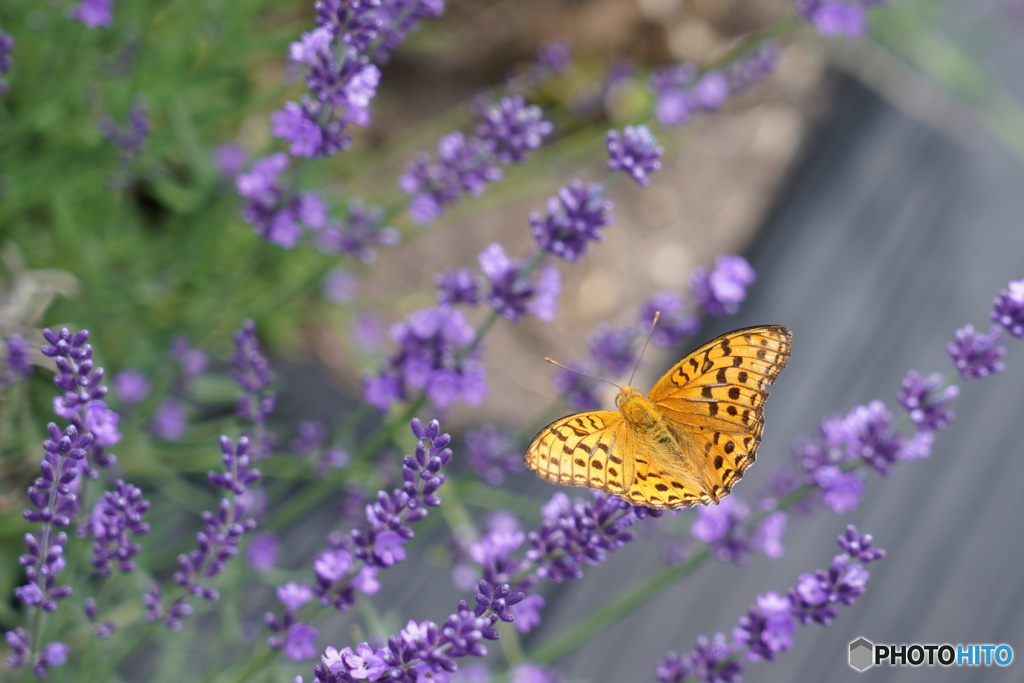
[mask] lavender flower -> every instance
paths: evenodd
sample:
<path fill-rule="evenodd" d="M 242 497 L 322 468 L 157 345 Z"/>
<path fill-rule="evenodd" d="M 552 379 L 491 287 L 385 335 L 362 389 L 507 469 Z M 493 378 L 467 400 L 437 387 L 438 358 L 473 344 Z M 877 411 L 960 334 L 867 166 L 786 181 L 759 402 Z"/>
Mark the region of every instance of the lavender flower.
<path fill-rule="evenodd" d="M 135 570 L 135 565 L 131 558 L 142 549 L 131 537 L 143 535 L 149 532 L 149 525 L 141 520 L 151 504 L 143 497 L 141 490 L 121 480 L 117 480 L 114 491 L 108 491 L 97 501 L 89 520 L 89 529 L 94 541 L 91 561 L 102 579 L 108 577 L 111 572 L 111 566 L 116 560 L 118 570 L 126 574 Z"/>
<path fill-rule="evenodd" d="M 649 86 L 656 98 L 655 115 L 663 125 L 679 125 L 685 122 L 695 113 L 717 110 L 723 105 L 729 94 L 729 83 L 726 75 L 717 71 L 710 71 L 702 74 L 695 65 L 688 63 L 681 63 L 659 70 L 650 77 Z"/>
<path fill-rule="evenodd" d="M 253 424 L 255 429 L 254 435 L 255 445 L 252 456 L 257 459 L 267 456 L 274 445 L 272 435 L 266 429 L 266 420 L 275 407 L 276 395 L 268 388 L 273 379 L 273 374 L 266 359 L 262 354 L 256 334 L 255 325 L 251 320 L 247 320 L 235 336 L 235 351 L 232 358 L 233 366 L 232 376 L 243 392 L 237 403 L 237 412 L 242 419 Z"/>
<path fill-rule="evenodd" d="M 746 259 L 737 255 L 719 255 L 710 271 L 703 268 L 695 269 L 690 282 L 692 293 L 701 309 L 709 316 L 719 317 L 736 312 L 740 303 L 745 299 L 747 287 L 755 281 L 756 275 L 752 267 Z"/>
<path fill-rule="evenodd" d="M 740 564 L 744 563 L 752 550 L 760 550 L 770 557 L 779 558 L 783 552 L 781 540 L 786 528 L 786 515 L 779 510 L 764 518 L 755 529 L 749 529 L 747 522 L 751 515 L 749 508 L 734 496 L 723 500 L 718 506 L 697 508 L 697 517 L 691 527 L 691 532 L 695 538 L 709 545 L 713 554 L 720 560 Z"/>
<path fill-rule="evenodd" d="M 628 530 L 637 520 L 660 516 L 661 511 L 640 507 L 634 507 L 617 497 L 595 492 L 592 501 L 578 499 L 571 501 L 564 493 L 558 492 L 542 509 L 543 518 L 539 530 L 528 534 L 529 549 L 525 558 L 537 568 L 532 573 L 538 579 L 548 579 L 555 583 L 581 578 L 584 565 L 596 565 L 602 563 L 608 553 L 618 549 L 633 539 L 634 535 Z"/>
<path fill-rule="evenodd" d="M 736 94 L 748 88 L 755 83 L 761 80 L 777 68 L 781 50 L 776 42 L 772 40 L 765 40 L 751 52 L 727 68 L 725 74 L 730 94 Z"/>
<path fill-rule="evenodd" d="M 611 223 L 612 202 L 604 198 L 604 187 L 598 184 L 585 184 L 578 179 L 572 181 L 568 186 L 560 188 L 556 196 L 548 199 L 548 213 L 543 218 L 537 211 L 530 214 L 531 231 L 540 248 L 570 262 L 574 262 L 585 253 L 589 243 L 600 240 L 600 229 Z"/>
<path fill-rule="evenodd" d="M 993 304 L 993 309 L 991 313 L 991 319 L 1001 325 L 1013 336 L 1024 339 L 1024 279 L 1014 281 L 1010 281 L 1006 289 L 1001 289 Z"/>
<path fill-rule="evenodd" d="M 806 474 L 806 482 L 817 486 L 823 493 L 825 503 L 834 511 L 841 514 L 857 507 L 863 487 L 863 480 L 857 472 L 844 472 L 842 464 L 853 456 L 846 446 L 851 437 L 846 422 L 839 418 L 824 418 L 820 424 L 820 434 L 817 439 L 806 441 L 795 446 L 795 453 L 803 470 Z"/>
<path fill-rule="evenodd" d="M 687 308 L 685 298 L 680 294 L 670 290 L 661 290 L 645 301 L 641 307 L 639 318 L 641 331 L 646 334 L 651 328 L 656 312 L 660 312 L 660 317 L 651 337 L 652 343 L 661 348 L 674 348 L 696 333 L 700 326 L 700 318 Z"/>
<path fill-rule="evenodd" d="M 595 410 L 601 406 L 601 401 L 597 394 L 597 384 L 590 376 L 590 370 L 583 361 L 572 361 L 567 365 L 571 370 L 559 368 L 554 375 L 553 382 L 554 391 L 563 398 L 567 406 L 576 411 L 584 411 Z"/>
<path fill-rule="evenodd" d="M 181 401 L 173 397 L 169 397 L 163 400 L 155 411 L 150 426 L 152 433 L 161 439 L 172 442 L 181 441 L 187 429 L 188 422 L 186 413 Z"/>
<path fill-rule="evenodd" d="M 276 535 L 271 532 L 256 532 L 252 536 L 246 552 L 246 559 L 249 566 L 256 571 L 266 572 L 274 568 L 277 562 L 280 549 L 280 544 Z"/>
<path fill-rule="evenodd" d="M 527 153 L 540 147 L 544 138 L 552 133 L 553 125 L 542 119 L 542 110 L 536 106 L 528 106 L 523 97 L 518 95 L 504 98 L 497 104 L 486 109 L 481 115 L 481 121 L 476 128 L 476 135 L 482 140 L 488 143 L 498 161 L 503 164 L 518 163 L 525 161 Z"/>
<path fill-rule="evenodd" d="M 232 180 L 236 178 L 242 171 L 248 163 L 249 155 L 245 148 L 236 144 L 227 143 L 217 147 L 215 151 L 214 160 L 214 164 L 216 169 L 222 178 Z"/>
<path fill-rule="evenodd" d="M 819 33 L 826 36 L 840 35 L 850 38 L 856 38 L 862 35 L 866 28 L 866 17 L 862 3 L 855 0 L 796 0 L 797 9 L 801 16 L 807 21 L 813 24 Z"/>
<path fill-rule="evenodd" d="M 72 422 L 76 435 L 81 434 L 83 440 L 88 434 L 88 443 L 78 442 L 75 448 L 84 448 L 87 458 L 80 466 L 88 477 L 95 478 L 98 474 L 94 467 L 109 467 L 117 458 L 104 451 L 104 447 L 118 442 L 121 437 L 116 428 L 118 417 L 102 400 L 107 395 L 107 387 L 101 383 L 104 375 L 103 369 L 95 367 L 92 358 L 92 347 L 87 343 L 89 331 L 83 330 L 73 335 L 68 329 L 62 328 L 59 333 L 45 328 L 42 333 L 48 343 L 41 348 L 43 355 L 54 359 L 58 370 L 53 380 L 64 394 L 54 400 L 54 410 L 59 416 Z M 100 435 L 93 434 L 89 426 L 100 430 Z M 52 440 L 54 432 L 55 426 L 50 431 Z"/>
<path fill-rule="evenodd" d="M 311 121 L 323 134 L 323 140 L 335 140 L 335 151 L 347 147 L 349 139 L 340 132 L 349 121 L 364 126 L 369 123 L 368 105 L 375 95 L 381 71 L 355 48 L 336 44 L 337 36 L 328 27 L 322 26 L 303 35 L 301 40 L 292 44 L 289 55 L 293 62 L 307 66 L 306 83 L 316 100 L 304 97 L 299 107 L 316 115 Z"/>
<path fill-rule="evenodd" d="M 4 31 L 0 30 L 0 96 L 4 95 L 8 90 L 9 85 L 5 77 L 10 72 L 13 67 L 13 60 L 11 56 L 14 50 L 15 42 L 12 36 Z"/>
<path fill-rule="evenodd" d="M 680 655 L 675 652 L 668 652 L 656 669 L 659 683 L 677 683 L 691 676 L 699 680 L 711 683 L 740 683 L 741 665 L 732 659 L 734 650 L 727 642 L 723 634 L 717 633 L 711 640 L 702 635 L 697 638 L 694 652 Z"/>
<path fill-rule="evenodd" d="M 117 629 L 117 625 L 112 621 L 98 622 L 98 606 L 94 598 L 88 597 L 83 600 L 83 609 L 89 622 L 94 624 L 93 633 L 100 639 L 105 639 L 110 637 Z"/>
<path fill-rule="evenodd" d="M 434 276 L 434 282 L 437 287 L 437 301 L 441 304 L 455 304 L 459 303 L 472 304 L 478 303 L 480 299 L 480 280 L 468 269 L 448 269 Z"/>
<path fill-rule="evenodd" d="M 315 231 L 323 228 L 326 221 L 326 207 L 316 193 L 299 193 L 289 198 L 278 178 L 288 165 L 288 157 L 281 152 L 256 160 L 249 172 L 240 174 L 236 180 L 236 189 L 245 200 L 243 211 L 245 219 L 261 235 L 273 243 L 286 248 L 294 248 L 303 234 L 303 225 Z"/>
<path fill-rule="evenodd" d="M 18 334 L 13 334 L 5 339 L 6 350 L 5 367 L 0 375 L 0 380 L 11 385 L 19 379 L 27 377 L 31 374 L 31 348 L 28 342 Z"/>
<path fill-rule="evenodd" d="M 468 353 L 469 346 L 475 337 L 474 331 L 460 311 L 444 305 L 416 311 L 404 321 L 392 327 L 391 336 L 399 347 L 397 352 L 388 358 L 378 375 L 365 380 L 364 397 L 372 405 L 384 411 L 393 401 L 410 399 L 415 393 L 422 392 L 436 407 L 444 409 L 459 399 L 474 406 L 481 401 L 486 392 L 484 370 L 477 353 Z"/>
<path fill-rule="evenodd" d="M 114 378 L 114 390 L 124 404 L 131 405 L 138 404 L 148 396 L 150 389 L 150 385 L 148 379 L 140 371 L 129 369 L 119 372 Z"/>
<path fill-rule="evenodd" d="M 873 538 L 871 534 L 860 535 L 853 525 L 847 525 L 843 535 L 837 538 L 837 543 L 842 550 L 853 558 L 865 563 L 869 563 L 884 558 L 887 554 L 885 550 L 873 547 Z"/>
<path fill-rule="evenodd" d="M 5 633 L 5 638 L 12 651 L 6 660 L 7 665 L 13 669 L 22 667 L 31 662 L 33 673 L 40 678 L 45 677 L 47 669 L 60 666 L 66 663 L 68 649 L 66 644 L 59 642 L 55 642 L 44 645 L 36 656 L 33 662 L 31 641 L 26 631 L 20 627 Z"/>
<path fill-rule="evenodd" d="M 796 625 L 791 614 L 791 606 L 789 598 L 772 591 L 757 598 L 756 605 L 751 608 L 746 616 L 741 617 L 738 626 L 733 630 L 734 642 L 747 648 L 747 659 L 772 661 L 778 653 L 792 648 Z"/>
<path fill-rule="evenodd" d="M 837 555 L 833 560 L 828 571 L 818 570 L 812 574 L 806 573 L 801 575 L 795 587 L 788 592 L 794 616 L 804 624 L 814 622 L 828 626 L 837 615 L 836 604 L 852 605 L 864 591 L 869 574 L 860 564 L 852 563 L 848 555 Z"/>
<path fill-rule="evenodd" d="M 315 680 L 323 683 L 356 680 L 420 681 L 441 683 L 448 680 L 448 673 L 456 671 L 455 659 L 469 656 L 480 657 L 487 654 L 482 640 L 497 640 L 499 636 L 493 624 L 499 619 L 512 621 L 508 608 L 523 599 L 523 593 L 512 593 L 507 585 L 494 586 L 482 580 L 478 587 L 475 608 L 471 609 L 465 601 L 460 601 L 455 612 L 448 617 L 441 626 L 429 621 L 420 622 L 410 621 L 398 635 L 388 636 L 386 647 L 375 650 L 365 643 L 360 644 L 354 653 L 349 646 L 339 651 L 330 646 L 322 658 L 323 665 L 314 670 Z"/>
<path fill-rule="evenodd" d="M 855 407 L 846 417 L 846 423 L 849 430 L 848 451 L 853 457 L 860 457 L 882 474 L 887 475 L 889 465 L 896 461 L 916 459 L 928 456 L 933 435 L 929 432 L 918 432 L 909 440 L 892 431 L 892 416 L 881 401 L 873 401 L 866 406 Z"/>
<path fill-rule="evenodd" d="M 634 368 L 638 354 L 636 346 L 636 331 L 631 328 L 614 328 L 606 324 L 599 324 L 588 338 L 588 343 L 591 357 L 596 364 L 601 374 L 609 376 L 623 376 Z"/>
<path fill-rule="evenodd" d="M 383 210 L 376 205 L 368 204 L 357 198 L 353 198 L 348 203 L 346 220 L 342 223 L 331 221 L 317 234 L 317 245 L 323 251 L 330 254 L 345 254 L 367 265 L 372 264 L 376 257 L 376 247 L 396 245 L 400 238 L 398 231 L 392 227 L 383 225 Z"/>
<path fill-rule="evenodd" d="M 467 431 L 465 436 L 466 454 L 466 461 L 479 477 L 489 484 L 496 486 L 503 484 L 508 473 L 522 472 L 524 468 L 521 452 L 512 435 L 492 424 L 487 423 L 476 429 Z"/>
<path fill-rule="evenodd" d="M 399 187 L 412 198 L 409 208 L 410 217 L 416 224 L 425 225 L 434 221 L 446 206 L 454 203 L 464 194 L 480 196 L 487 184 L 501 179 L 502 171 L 497 165 L 492 142 L 473 137 L 467 138 L 459 130 L 442 137 L 438 144 L 439 161 L 432 161 L 426 152 L 420 152 L 399 180 Z"/>
<path fill-rule="evenodd" d="M 481 269 L 490 282 L 490 291 L 487 296 L 488 302 L 505 318 L 512 321 L 519 321 L 525 314 L 530 313 L 542 320 L 548 321 L 553 319 L 557 309 L 557 296 L 561 290 L 561 281 L 557 270 L 551 267 L 543 268 L 531 283 L 532 275 L 525 272 L 525 264 L 508 257 L 500 244 L 492 243 L 478 257 Z"/>
<path fill-rule="evenodd" d="M 606 167 L 612 171 L 623 171 L 630 175 L 639 186 L 646 187 L 650 182 L 649 175 L 661 168 L 661 158 L 663 151 L 646 125 L 626 126 L 621 134 L 616 130 L 607 131 L 606 144 L 609 160 Z"/>
<path fill-rule="evenodd" d="M 110 116 L 105 114 L 101 116 L 97 123 L 100 133 L 112 144 L 119 148 L 122 153 L 122 165 L 126 166 L 137 157 L 144 147 L 150 128 L 147 106 L 142 100 L 136 99 L 129 110 L 127 125 L 123 128 L 118 126 Z"/>
<path fill-rule="evenodd" d="M 333 303 L 342 304 L 349 302 L 356 297 L 359 282 L 356 276 L 352 274 L 349 270 L 341 268 L 334 268 L 324 277 L 323 286 L 323 291 L 326 298 Z"/>
<path fill-rule="evenodd" d="M 166 623 L 173 628 L 179 627 L 181 619 L 189 614 L 191 609 L 185 611 L 187 596 L 196 596 L 212 602 L 219 600 L 219 591 L 204 583 L 223 572 L 229 559 L 236 555 L 243 536 L 256 528 L 255 519 L 246 516 L 247 509 L 239 500 L 261 476 L 259 470 L 250 468 L 249 439 L 243 436 L 235 442 L 223 435 L 220 442 L 224 472 L 210 471 L 207 478 L 213 485 L 226 491 L 226 497 L 222 498 L 217 513 L 206 511 L 202 514 L 204 529 L 196 534 L 197 548 L 178 557 L 179 568 L 173 576 L 176 583 L 185 589 L 186 594 L 173 601 L 165 618 Z M 149 601 L 159 597 L 150 595 Z M 150 607 L 151 614 L 158 611 Z"/>
<path fill-rule="evenodd" d="M 814 622 L 827 625 L 838 615 L 837 604 L 852 605 L 863 592 L 869 575 L 862 565 L 851 562 L 852 557 L 866 563 L 885 557 L 885 551 L 873 547 L 871 535 L 860 535 L 851 524 L 836 541 L 841 549 L 849 553 L 835 556 L 828 571 L 801 574 L 796 586 L 783 595 L 773 592 L 758 596 L 757 601 L 739 621 L 733 632 L 733 646 L 728 645 L 723 634 L 717 634 L 711 641 L 701 635 L 693 652 L 682 654 L 668 652 L 657 668 L 658 680 L 664 682 L 681 681 L 689 677 L 704 681 L 739 681 L 742 668 L 738 655 L 745 654 L 745 658 L 752 661 L 773 660 L 779 653 L 792 648 L 797 621 L 806 624 Z"/>
<path fill-rule="evenodd" d="M 446 477 L 440 470 L 451 461 L 450 436 L 442 433 L 436 419 L 424 427 L 417 418 L 411 422 L 412 431 L 418 440 L 415 454 L 404 458 L 402 467 L 403 487 L 389 493 L 380 491 L 375 501 L 365 507 L 366 525 L 360 529 L 354 529 L 348 537 L 333 535 L 328 540 L 328 547 L 314 562 L 316 582 L 313 590 L 323 605 L 332 605 L 340 611 L 346 611 L 355 603 L 358 593 L 371 594 L 380 589 L 376 577 L 378 569 L 386 569 L 406 559 L 404 543 L 414 536 L 412 525 L 427 516 L 427 508 L 439 506 L 442 499 L 436 494 Z"/>
<path fill-rule="evenodd" d="M 80 0 L 79 4 L 71 10 L 69 17 L 80 22 L 89 28 L 104 28 L 109 27 L 112 23 L 112 0 Z"/>
<path fill-rule="evenodd" d="M 1001 339 L 1001 329 L 997 326 L 991 326 L 987 333 L 976 332 L 972 325 L 968 324 L 956 331 L 954 341 L 949 343 L 946 348 L 962 378 L 985 377 L 991 374 L 1002 372 L 1006 367 L 1002 360 L 1006 352 L 1006 348 L 998 344 Z"/>
<path fill-rule="evenodd" d="M 941 431 L 954 419 L 954 413 L 946 406 L 960 394 L 957 385 L 950 385 L 936 391 L 944 382 L 944 377 L 936 372 L 925 378 L 911 369 L 902 382 L 897 400 L 908 412 L 910 419 L 920 429 L 930 431 Z"/>
<path fill-rule="evenodd" d="M 440 18 L 444 11 L 444 0 L 382 0 L 377 12 L 380 22 L 379 36 L 373 56 L 378 63 L 386 63 L 389 59 L 390 53 L 402 43 L 410 33 L 416 29 L 424 19 Z"/>

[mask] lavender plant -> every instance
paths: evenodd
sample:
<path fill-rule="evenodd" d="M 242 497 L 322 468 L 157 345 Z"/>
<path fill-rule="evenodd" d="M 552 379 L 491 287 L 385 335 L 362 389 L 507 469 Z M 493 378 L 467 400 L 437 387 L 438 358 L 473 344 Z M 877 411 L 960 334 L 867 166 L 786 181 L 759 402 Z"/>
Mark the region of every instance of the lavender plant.
<path fill-rule="evenodd" d="M 107 145 L 102 183 L 111 203 L 109 263 L 84 241 L 73 250 L 91 291 L 124 291 L 137 316 L 126 326 L 42 328 L 36 339 L 3 323 L 3 387 L 23 385 L 41 403 L 39 375 L 53 374 L 52 420 L 33 435 L 31 483 L 14 468 L 23 509 L 18 561 L 6 563 L 17 608 L 1 614 L 6 631 L 5 676 L 73 680 L 83 672 L 102 680 L 141 676 L 140 651 L 174 659 L 181 642 L 208 645 L 173 675 L 240 680 L 435 682 L 564 680 L 557 664 L 584 642 L 712 561 L 742 565 L 758 554 L 779 559 L 793 516 L 848 514 L 859 506 L 872 477 L 929 457 L 936 436 L 951 425 L 960 388 L 938 372 L 893 378 L 898 414 L 879 399 L 821 419 L 819 434 L 796 441 L 791 464 L 776 467 L 761 488 L 743 487 L 716 506 L 666 515 L 596 491 L 551 492 L 545 503 L 527 495 L 520 448 L 533 429 L 480 421 L 460 439 L 444 430 L 450 413 L 477 408 L 488 398 L 489 339 L 525 321 L 557 318 L 565 270 L 583 267 L 615 223 L 615 194 L 658 185 L 671 128 L 713 113 L 776 69 L 783 40 L 806 24 L 824 36 L 859 37 L 877 0 L 798 0 L 789 16 L 749 37 L 715 64 L 612 65 L 591 96 L 550 106 L 544 90 L 574 68 L 568 41 L 543 44 L 532 62 L 449 114 L 459 125 L 408 153 L 383 171 L 369 139 L 391 64 L 445 13 L 442 0 L 316 0 L 307 30 L 276 38 L 292 82 L 283 105 L 257 114 L 277 142 L 252 160 L 219 131 L 218 152 L 195 161 L 194 126 L 215 108 L 161 95 L 136 31 L 182 20 L 102 0 L 82 0 L 59 14 L 33 14 L 33 20 L 100 49 L 99 31 L 118 31 L 119 52 L 68 67 L 92 69 L 100 96 L 90 97 L 90 132 Z M 365 320 L 358 283 L 400 238 L 430 244 L 430 227 L 459 211 L 481 211 L 493 186 L 516 179 L 516 167 L 548 162 L 570 148 L 573 115 L 591 117 L 591 168 L 548 188 L 519 221 L 533 242 L 523 253 L 495 240 L 476 255 L 476 269 L 457 262 L 420 283 L 430 293 L 395 314 L 387 342 L 368 344 L 358 399 L 329 416 L 278 419 L 279 360 L 262 349 L 329 310 L 320 293 L 342 311 L 354 339 Z M 867 591 L 867 565 L 887 555 L 850 524 L 828 568 L 802 573 L 791 587 L 760 593 L 732 629 L 677 646 L 638 677 L 663 681 L 738 681 L 743 671 L 793 649 L 803 624 L 831 625 Z M 590 376 L 623 377 L 636 366 L 645 334 L 663 350 L 691 343 L 707 321 L 739 313 L 758 277 L 751 262 L 739 254 L 724 254 L 692 271 L 688 288 L 651 292 L 624 323 L 603 322 L 587 334 L 587 353 L 553 375 L 553 394 L 574 411 L 602 405 Z M 550 622 L 560 585 L 587 580 L 614 555 L 630 555 L 648 537 L 674 547 L 673 559 L 539 643 L 519 638 Z M 946 348 L 962 381 L 993 376 L 1006 369 L 1006 338 L 1024 338 L 1024 279 L 998 292 L 987 331 L 962 326 Z M 17 52 L 32 36 L 0 31 L 0 104 L 6 117 L 37 105 L 26 83 L 41 62 Z M 114 237 L 124 216 L 150 213 L 155 232 L 204 215 L 189 248 L 163 237 L 146 244 L 139 262 L 114 255 L 134 237 Z M 645 105 L 632 123 L 611 125 L 598 106 L 615 88 L 642 88 Z M 426 600 L 398 601 L 403 585 L 445 602 L 439 613 Z M 124 331 L 161 329 L 160 344 L 134 344 Z M 108 365 L 119 367 L 110 395 L 89 339 Z M 189 144 L 173 151 L 161 132 L 175 127 Z M 80 304 L 63 310 L 80 324 L 91 314 Z M 251 228 L 228 233 L 221 225 L 231 215 Z M 230 33 L 235 21 L 225 15 L 207 29 Z M 196 269 L 187 256 L 200 247 L 212 252 Z M 117 287 L 123 272 L 145 295 Z M 126 115 L 108 112 L 105 98 L 118 98 Z M 707 629 L 729 628 L 712 613 Z"/>

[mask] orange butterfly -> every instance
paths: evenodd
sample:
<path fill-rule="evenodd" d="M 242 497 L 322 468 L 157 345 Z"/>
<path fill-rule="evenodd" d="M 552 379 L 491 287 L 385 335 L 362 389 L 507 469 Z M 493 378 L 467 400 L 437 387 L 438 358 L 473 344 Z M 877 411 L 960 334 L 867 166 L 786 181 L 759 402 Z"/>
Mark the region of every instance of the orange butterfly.
<path fill-rule="evenodd" d="M 541 430 L 528 446 L 524 463 L 541 477 L 554 483 L 593 487 L 619 496 L 634 504 L 669 509 L 720 502 L 755 459 L 764 423 L 763 405 L 768 394 L 765 387 L 773 383 L 790 358 L 792 335 L 784 326 L 771 325 L 742 328 L 715 338 L 681 360 L 655 384 L 647 398 L 630 385 L 621 389 L 616 398 L 617 411 L 596 411 L 579 413 L 556 420 Z"/>

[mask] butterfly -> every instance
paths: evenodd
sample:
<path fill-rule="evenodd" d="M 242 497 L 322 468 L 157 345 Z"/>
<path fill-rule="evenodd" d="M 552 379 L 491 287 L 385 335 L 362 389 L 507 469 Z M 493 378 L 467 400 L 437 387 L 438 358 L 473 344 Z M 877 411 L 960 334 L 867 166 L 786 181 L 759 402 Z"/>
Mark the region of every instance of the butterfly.
<path fill-rule="evenodd" d="M 717 337 L 683 358 L 656 383 L 647 397 L 631 386 L 622 387 L 615 400 L 618 411 L 597 411 L 577 413 L 551 422 L 536 435 L 525 452 L 524 463 L 542 478 L 555 483 L 596 488 L 618 496 L 635 505 L 671 509 L 716 503 L 725 497 L 755 459 L 764 424 L 763 406 L 768 394 L 765 388 L 774 382 L 791 356 L 792 335 L 787 328 L 775 325 L 742 328 Z"/>

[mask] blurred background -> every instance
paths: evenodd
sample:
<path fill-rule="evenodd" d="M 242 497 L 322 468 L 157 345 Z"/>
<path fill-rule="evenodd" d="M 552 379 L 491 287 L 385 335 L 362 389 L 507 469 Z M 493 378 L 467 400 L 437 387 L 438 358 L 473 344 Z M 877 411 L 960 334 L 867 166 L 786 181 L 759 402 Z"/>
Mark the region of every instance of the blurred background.
<path fill-rule="evenodd" d="M 331 301 L 323 288 L 338 259 L 306 247 L 289 251 L 264 242 L 241 220 L 232 184 L 212 164 L 218 144 L 238 144 L 253 158 L 271 149 L 268 114 L 302 89 L 283 64 L 288 44 L 311 26 L 311 3 L 211 2 L 197 31 L 187 2 L 116 4 L 117 28 L 85 34 L 50 8 L 16 1 L 0 9 L 0 27 L 18 37 L 10 90 L 0 105 L 0 247 L 4 248 L 0 337 L 21 333 L 38 348 L 40 326 L 88 328 L 107 376 L 131 367 L 152 378 L 152 396 L 122 414 L 121 469 L 159 504 L 177 503 L 196 512 L 209 500 L 182 501 L 180 486 L 160 490 L 170 468 L 190 483 L 216 462 L 215 437 L 227 430 L 234 390 L 224 373 L 233 331 L 252 317 L 277 374 L 279 444 L 288 444 L 304 418 L 338 425 L 354 412 L 364 374 L 391 352 L 388 326 L 434 301 L 432 276 L 447 267 L 475 267 L 477 254 L 494 240 L 518 256 L 533 246 L 526 217 L 571 178 L 602 179 L 604 130 L 651 118 L 643 77 L 604 91 L 597 87 L 611 67 L 628 64 L 638 73 L 679 60 L 711 65 L 744 39 L 794 13 L 789 0 L 449 1 L 443 20 L 427 22 L 385 67 L 372 121 L 353 150 L 303 172 L 303 184 L 393 205 L 401 199 L 393 179 L 418 149 L 433 149 L 439 136 L 468 120 L 466 101 L 532 60 L 540 43 L 565 38 L 574 50 L 568 75 L 534 99 L 555 119 L 559 143 L 477 200 L 463 202 L 427 229 L 394 215 L 402 243 L 380 249 L 372 265 L 344 264 L 356 293 Z M 793 358 L 772 392 L 758 465 L 748 472 L 741 488 L 755 492 L 800 436 L 816 434 L 821 419 L 878 398 L 891 406 L 906 371 L 952 373 L 945 347 L 962 324 L 986 328 L 992 299 L 1009 280 L 1024 278 L 1024 78 L 1024 4 L 1016 0 L 947 1 L 899 0 L 871 11 L 869 32 L 859 40 L 820 37 L 807 27 L 784 36 L 778 70 L 714 114 L 655 132 L 667 154 L 650 188 L 620 182 L 612 192 L 617 222 L 578 264 L 561 264 L 564 286 L 556 321 L 499 322 L 486 342 L 490 393 L 483 405 L 450 409 L 441 424 L 457 436 L 488 421 L 527 437 L 553 415 L 550 356 L 565 362 L 586 352 L 588 334 L 599 323 L 626 324 L 654 290 L 686 288 L 692 270 L 727 252 L 745 254 L 759 276 L 737 316 L 707 323 L 703 338 L 755 323 L 782 323 L 794 332 Z M 931 459 L 897 467 L 887 479 L 871 475 L 861 505 L 850 513 L 791 517 L 782 559 L 754 556 L 744 567 L 714 561 L 598 634 L 555 665 L 570 681 L 650 681 L 665 650 L 689 651 L 698 635 L 730 630 L 759 594 L 787 589 L 801 573 L 827 566 L 847 523 L 872 534 L 889 558 L 872 565 L 868 592 L 829 627 L 798 627 L 795 647 L 773 663 L 751 664 L 746 680 L 1020 680 L 1019 662 L 1007 669 L 875 668 L 861 675 L 847 666 L 847 644 L 858 637 L 885 643 L 1008 643 L 1024 654 L 1024 578 L 1018 555 L 1024 463 L 1016 427 L 1024 408 L 1024 370 L 1011 343 L 1005 374 L 961 383 L 954 424 L 937 436 Z M 42 356 L 30 382 L 3 388 L 4 443 L 0 471 L 0 587 L 6 594 L 22 580 L 12 559 L 22 551 L 24 488 L 34 478 L 53 393 Z M 545 587 L 544 622 L 519 643 L 526 656 L 666 562 L 672 533 L 687 535 L 693 512 L 682 511 L 579 581 Z M 398 566 L 379 597 L 385 625 L 444 616 L 463 592 L 451 586 L 448 531 L 435 527 L 419 550 L 426 562 Z M 212 365 L 182 394 L 189 430 L 174 441 L 151 434 L 161 397 L 179 390 L 174 340 L 209 353 Z M 96 125 L 106 114 L 122 122 L 142 91 L 152 124 L 144 151 L 125 166 Z M 337 519 L 332 503 L 319 506 L 289 543 L 292 557 L 310 557 Z M 502 485 L 523 510 L 557 490 L 524 472 Z M 689 348 L 647 353 L 635 384 L 644 389 Z M 278 454 L 264 468 L 288 490 L 301 492 L 303 474 Z M 354 644 L 353 616 L 343 615 L 320 628 L 327 642 Z M 18 623 L 17 606 L 0 606 L 2 626 Z M 185 521 L 170 540 L 191 534 Z"/>

